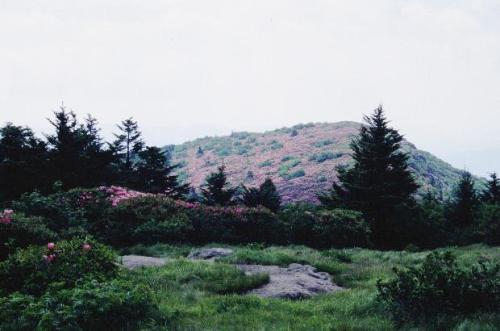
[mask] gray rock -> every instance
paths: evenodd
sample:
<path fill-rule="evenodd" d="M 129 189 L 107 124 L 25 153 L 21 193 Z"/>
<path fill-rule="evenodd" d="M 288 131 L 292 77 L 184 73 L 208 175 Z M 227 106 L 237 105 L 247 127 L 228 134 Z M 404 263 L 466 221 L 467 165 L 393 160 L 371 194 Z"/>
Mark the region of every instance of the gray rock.
<path fill-rule="evenodd" d="M 143 256 L 135 255 L 125 255 L 127 256 L 122 256 L 122 265 L 127 268 L 129 269 L 133 269 L 143 267 L 156 267 L 165 265 L 167 263 L 167 259 L 163 258 L 159 258 Z"/>
<path fill-rule="evenodd" d="M 232 249 L 222 248 L 200 248 L 202 249 L 197 249 L 191 252 L 188 257 L 189 259 L 200 260 L 212 260 L 223 257 L 229 256 L 233 254 L 233 250 Z"/>
<path fill-rule="evenodd" d="M 251 265 L 236 265 L 239 269 L 244 271 L 247 275 L 262 273 L 267 273 L 270 277 L 270 282 L 262 287 L 252 290 L 247 294 L 252 294 L 263 297 L 274 298 L 283 298 L 295 300 L 298 299 L 306 299 L 318 294 L 334 292 L 343 290 L 344 289 L 332 283 L 330 274 L 322 272 L 317 272 L 315 268 L 309 265 L 291 264 L 286 268 L 275 266 Z"/>

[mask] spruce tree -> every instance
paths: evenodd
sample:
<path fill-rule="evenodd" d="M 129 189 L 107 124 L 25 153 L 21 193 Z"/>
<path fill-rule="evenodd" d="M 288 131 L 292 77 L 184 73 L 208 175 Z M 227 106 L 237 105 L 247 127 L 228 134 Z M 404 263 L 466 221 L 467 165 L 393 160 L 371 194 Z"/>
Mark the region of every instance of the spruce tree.
<path fill-rule="evenodd" d="M 265 207 L 274 212 L 276 212 L 280 209 L 281 203 L 281 198 L 278 193 L 276 187 L 270 178 L 268 178 L 257 188 L 248 188 L 243 185 L 243 191 L 241 199 L 241 202 L 248 207 L 254 207 L 261 206 Z"/>
<path fill-rule="evenodd" d="M 147 147 L 138 153 L 139 158 L 136 166 L 137 172 L 137 184 L 133 187 L 145 192 L 154 193 L 161 193 L 173 198 L 178 199 L 184 198 L 189 192 L 189 184 L 180 184 L 178 180 L 178 176 L 173 173 L 177 167 L 176 165 L 170 165 L 163 151 L 157 147 Z"/>
<path fill-rule="evenodd" d="M 483 196 L 482 197 L 484 202 L 495 204 L 495 203 L 499 203 L 500 205 L 500 179 L 498 178 L 496 173 L 492 173 L 489 180 L 488 181 L 486 190 L 483 192 Z"/>
<path fill-rule="evenodd" d="M 36 138 L 32 130 L 26 127 L 22 127 L 7 123 L 4 127 L 0 128 L 0 202 L 5 201 L 9 201 L 18 198 L 22 193 L 29 192 L 36 190 L 45 191 L 50 184 L 47 180 L 47 161 L 48 157 L 46 145 L 42 140 Z"/>
<path fill-rule="evenodd" d="M 220 166 L 217 172 L 212 173 L 206 177 L 205 183 L 201 189 L 202 200 L 204 204 L 208 205 L 212 205 L 226 206 L 232 204 L 233 200 L 236 190 L 229 185 L 225 171 L 225 166 Z"/>
<path fill-rule="evenodd" d="M 67 112 L 63 105 L 60 110 L 54 113 L 55 119 L 49 121 L 55 129 L 55 134 L 47 136 L 49 151 L 49 166 L 50 178 L 52 182 L 59 181 L 62 183 L 62 188 L 67 189 L 75 187 L 93 187 L 106 184 L 112 179 L 112 167 L 113 155 L 111 150 L 103 148 L 103 141 L 99 134 L 99 130 L 96 119 L 89 115 L 83 124 L 79 123 L 74 112 Z"/>
<path fill-rule="evenodd" d="M 134 185 L 136 178 L 134 172 L 134 164 L 139 152 L 143 149 L 144 143 L 142 139 L 142 135 L 139 130 L 138 123 L 131 118 L 129 118 L 117 125 L 120 133 L 114 135 L 116 138 L 111 147 L 116 159 L 118 167 L 120 182 L 125 185 L 130 186 Z"/>
<path fill-rule="evenodd" d="M 456 187 L 452 204 L 452 219 L 455 225 L 459 227 L 465 227 L 471 225 L 474 219 L 474 214 L 478 205 L 479 201 L 473 177 L 470 172 L 464 171 L 459 182 Z"/>
<path fill-rule="evenodd" d="M 116 176 L 112 164 L 114 159 L 112 149 L 104 149 L 104 141 L 100 135 L 100 131 L 97 120 L 89 114 L 85 120 L 83 127 L 84 146 L 83 155 L 85 166 L 84 180 L 85 186 L 98 186 L 112 183 Z"/>
<path fill-rule="evenodd" d="M 326 206 L 348 208 L 363 212 L 365 216 L 371 223 L 373 241 L 381 246 L 390 245 L 392 235 L 391 226 L 391 220 L 396 206 L 413 202 L 412 196 L 418 188 L 408 166 L 409 156 L 400 149 L 403 138 L 397 131 L 389 126 L 382 107 L 379 106 L 372 115 L 363 117 L 365 122 L 360 129 L 359 136 L 351 142 L 353 164 L 350 168 L 344 167 L 338 168 L 338 177 L 339 183 L 334 183 L 331 191 L 324 195 L 319 196 L 320 201 Z"/>
<path fill-rule="evenodd" d="M 49 151 L 49 166 L 51 173 L 50 177 L 53 182 L 58 181 L 62 182 L 63 188 L 67 189 L 79 186 L 85 185 L 85 174 L 87 165 L 84 156 L 84 150 L 87 143 L 84 127 L 78 124 L 75 113 L 71 111 L 68 112 L 62 105 L 59 111 L 54 112 L 55 120 L 49 120 L 55 130 L 55 134 L 47 136 Z"/>

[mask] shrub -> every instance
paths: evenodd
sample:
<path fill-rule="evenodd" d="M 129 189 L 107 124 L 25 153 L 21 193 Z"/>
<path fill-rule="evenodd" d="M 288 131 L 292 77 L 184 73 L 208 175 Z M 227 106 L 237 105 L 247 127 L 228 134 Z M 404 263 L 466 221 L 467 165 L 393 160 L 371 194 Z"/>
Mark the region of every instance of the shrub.
<path fill-rule="evenodd" d="M 216 242 L 239 243 L 259 242 L 274 243 L 283 243 L 287 238 L 283 236 L 284 226 L 280 219 L 273 213 L 267 209 L 259 207 L 255 208 L 250 208 L 238 206 L 222 207 L 214 207 L 192 204 L 185 210 L 192 221 L 195 230 L 193 237 L 198 242 Z"/>
<path fill-rule="evenodd" d="M 335 153 L 327 151 L 325 151 L 318 154 L 314 154 L 309 157 L 309 161 L 316 161 L 317 163 L 321 163 L 326 161 L 329 160 L 335 159 L 340 157 L 344 154 L 339 152 Z"/>
<path fill-rule="evenodd" d="M 485 242 L 490 245 L 500 245 L 500 204 L 483 204 L 480 208 L 478 213 L 478 217 L 477 226 Z"/>
<path fill-rule="evenodd" d="M 72 232 L 71 228 L 88 230 L 88 221 L 101 218 L 104 211 L 110 207 L 111 202 L 106 191 L 97 189 L 74 189 L 67 192 L 60 192 L 47 196 L 43 196 L 36 192 L 24 195 L 17 201 L 13 202 L 13 209 L 28 216 L 34 216 L 41 217 L 48 228 L 64 236 L 66 231 Z"/>
<path fill-rule="evenodd" d="M 0 260 L 5 259 L 9 254 L 14 252 L 17 248 L 24 248 L 30 245 L 46 243 L 50 241 L 54 241 L 57 237 L 56 233 L 47 228 L 44 221 L 41 217 L 26 217 L 21 214 L 13 214 L 10 219 L 10 222 L 6 223 L 0 223 Z"/>
<path fill-rule="evenodd" d="M 167 242 L 178 242 L 188 239 L 193 229 L 190 220 L 186 215 L 182 215 L 182 209 L 176 204 L 174 200 L 158 196 L 146 196 L 127 200 L 108 210 L 107 214 L 99 221 L 95 232 L 103 241 L 112 245 L 122 247 L 140 242 L 144 243 Z"/>
<path fill-rule="evenodd" d="M 318 147 L 318 148 L 334 144 L 334 141 L 330 139 L 326 139 L 328 140 L 323 140 L 317 141 L 312 144 L 314 147 Z"/>
<path fill-rule="evenodd" d="M 70 287 L 80 280 L 90 278 L 101 280 L 109 279 L 117 274 L 118 268 L 116 264 L 116 257 L 110 249 L 92 240 L 75 239 L 68 241 L 61 241 L 56 244 L 50 243 L 45 247 L 32 246 L 10 255 L 8 259 L 0 263 L 0 290 L 6 294 L 18 291 L 27 294 L 40 295 L 53 283 L 58 283 L 64 287 Z"/>
<path fill-rule="evenodd" d="M 317 220 L 313 226 L 313 232 L 315 240 L 315 246 L 323 248 L 338 247 L 365 247 L 370 246 L 370 229 L 368 224 L 363 218 L 361 212 L 343 209 L 335 209 L 333 210 L 320 212 Z"/>
<path fill-rule="evenodd" d="M 126 281 L 115 280 L 108 282 L 100 282 L 93 280 L 82 284 L 77 287 L 69 289 L 52 289 L 39 298 L 30 295 L 15 293 L 0 299 L 0 329 L 5 330 L 90 330 L 130 330 L 137 329 L 141 321 L 156 317 L 156 309 L 152 304 L 152 297 L 150 289 L 144 286 L 138 286 Z"/>
<path fill-rule="evenodd" d="M 289 241 L 295 244 L 304 244 L 312 247 L 315 242 L 315 237 L 313 227 L 316 222 L 316 211 L 317 207 L 313 205 L 299 203 L 297 204 L 290 204 L 283 208 L 283 210 L 278 214 L 286 229 L 286 234 L 289 239 Z"/>
<path fill-rule="evenodd" d="M 273 161 L 271 160 L 266 160 L 258 164 L 258 165 L 260 168 L 272 166 L 273 165 Z"/>
<path fill-rule="evenodd" d="M 418 266 L 411 266 L 405 269 L 394 269 L 395 278 L 385 282 L 378 280 L 379 299 L 387 304 L 396 320 L 400 321 L 423 320 L 433 319 L 441 315 L 457 315 L 470 314 L 476 312 L 497 311 L 500 307 L 500 265 L 482 261 L 466 270 L 458 266 L 455 256 L 448 252 L 441 253 L 433 252 L 427 256 L 422 264 Z"/>
<path fill-rule="evenodd" d="M 295 171 L 286 176 L 287 181 L 288 180 L 305 176 L 305 170 L 303 169 L 299 169 Z"/>

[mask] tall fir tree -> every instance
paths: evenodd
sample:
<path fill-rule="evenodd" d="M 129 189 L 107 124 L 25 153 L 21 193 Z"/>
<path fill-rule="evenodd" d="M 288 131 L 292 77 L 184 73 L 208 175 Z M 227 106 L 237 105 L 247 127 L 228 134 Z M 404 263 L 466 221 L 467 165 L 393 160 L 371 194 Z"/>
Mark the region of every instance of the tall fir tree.
<path fill-rule="evenodd" d="M 112 176 L 112 169 L 111 164 L 113 160 L 112 151 L 103 149 L 103 142 L 101 137 L 100 137 L 96 119 L 89 115 L 83 124 L 79 124 L 74 112 L 68 111 L 62 106 L 59 111 L 54 112 L 55 120 L 49 120 L 55 130 L 55 134 L 46 136 L 49 148 L 49 161 L 50 177 L 52 182 L 58 181 L 62 182 L 62 188 L 67 189 L 75 187 L 93 187 L 108 183 Z"/>
<path fill-rule="evenodd" d="M 459 227 L 465 227 L 471 225 L 474 220 L 474 214 L 479 203 L 479 198 L 475 186 L 474 180 L 470 172 L 464 171 L 459 182 L 458 183 L 454 193 L 454 197 L 452 203 L 452 219 L 455 225 Z"/>
<path fill-rule="evenodd" d="M 403 204 L 413 203 L 412 196 L 418 188 L 409 168 L 408 163 L 409 156 L 400 149 L 403 138 L 397 131 L 389 126 L 382 107 L 378 106 L 372 115 L 363 117 L 365 122 L 361 127 L 358 138 L 353 140 L 351 144 L 353 163 L 352 167 L 344 167 L 338 168 L 338 175 L 339 183 L 334 183 L 331 191 L 318 197 L 325 206 L 349 208 L 363 212 L 365 216 L 371 223 L 373 241 L 380 246 L 390 246 L 393 238 L 392 224 L 392 217 L 396 206 Z"/>
<path fill-rule="evenodd" d="M 204 204 L 209 205 L 227 206 L 232 204 L 233 200 L 236 190 L 230 186 L 227 180 L 227 177 L 225 173 L 225 166 L 220 166 L 217 172 L 212 173 L 206 177 L 205 183 L 201 189 L 201 197 Z"/>
<path fill-rule="evenodd" d="M 495 204 L 500 204 L 500 179 L 498 178 L 496 173 L 492 173 L 489 180 L 488 181 L 486 190 L 483 192 L 482 197 L 484 202 Z"/>
<path fill-rule="evenodd" d="M 97 120 L 89 114 L 85 120 L 83 127 L 84 150 L 82 151 L 85 164 L 84 183 L 88 186 L 98 186 L 112 183 L 116 177 L 112 164 L 114 159 L 113 152 L 110 148 L 104 149 L 105 144 L 100 134 Z"/>
<path fill-rule="evenodd" d="M 118 165 L 119 179 L 122 185 L 133 186 L 136 179 L 134 171 L 134 164 L 139 152 L 143 149 L 144 145 L 142 138 L 142 134 L 139 130 L 138 123 L 131 118 L 129 118 L 116 125 L 120 132 L 114 135 L 116 139 L 111 145 L 111 149 L 113 152 Z"/>
<path fill-rule="evenodd" d="M 49 120 L 55 130 L 55 134 L 47 136 L 50 160 L 49 161 L 51 173 L 50 177 L 52 181 L 60 181 L 65 189 L 81 186 L 85 184 L 85 173 L 87 165 L 83 153 L 86 143 L 85 129 L 78 122 L 75 113 L 71 111 L 66 111 L 65 107 L 61 106 L 59 111 L 54 112 L 55 120 Z"/>
<path fill-rule="evenodd" d="M 26 127 L 22 127 L 7 123 L 4 127 L 0 128 L 0 202 L 5 201 L 9 201 L 17 198 L 23 193 L 35 190 L 44 191 L 51 185 L 47 179 L 47 163 L 48 155 L 46 145 L 42 140 L 36 138 L 32 130 Z"/>
<path fill-rule="evenodd" d="M 136 166 L 138 179 L 135 188 L 145 192 L 156 193 L 161 193 L 176 199 L 184 199 L 188 194 L 190 189 L 189 184 L 183 184 L 179 183 L 178 176 L 173 173 L 178 166 L 169 164 L 167 158 L 162 150 L 157 147 L 146 147 L 144 150 L 139 152 L 138 156 L 139 158 Z"/>
<path fill-rule="evenodd" d="M 270 178 L 268 178 L 257 188 L 248 188 L 243 185 L 243 191 L 241 199 L 241 202 L 248 207 L 254 207 L 261 206 L 265 207 L 274 212 L 280 211 L 281 203 L 281 198 L 274 184 Z"/>

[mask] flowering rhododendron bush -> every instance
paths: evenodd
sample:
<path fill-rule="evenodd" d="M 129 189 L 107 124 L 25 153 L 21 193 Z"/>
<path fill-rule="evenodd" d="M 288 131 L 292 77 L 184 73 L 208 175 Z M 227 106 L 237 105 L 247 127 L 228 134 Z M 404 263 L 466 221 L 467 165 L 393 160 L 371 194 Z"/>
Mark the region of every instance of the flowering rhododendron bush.
<path fill-rule="evenodd" d="M 18 248 L 23 248 L 33 244 L 40 244 L 57 239 L 57 234 L 49 229 L 45 224 L 44 220 L 40 217 L 27 217 L 10 210 L 7 214 L 3 213 L 5 221 L 5 215 L 8 215 L 8 222 L 4 221 L 0 223 L 0 260 L 4 259 Z"/>
<path fill-rule="evenodd" d="M 125 246 L 140 243 L 171 242 L 206 242 L 213 241 L 233 243 L 262 242 L 278 242 L 286 237 L 277 235 L 283 232 L 278 216 L 263 208 L 248 208 L 239 206 L 223 207 L 212 207 L 199 204 L 173 200 L 162 196 L 157 195 L 131 198 L 121 202 L 113 208 L 109 209 L 105 217 L 98 221 L 96 225 L 96 235 L 105 242 L 118 246 Z"/>
<path fill-rule="evenodd" d="M 195 237 L 198 242 L 211 242 L 246 243 L 256 242 L 275 243 L 285 243 L 287 239 L 287 232 L 283 223 L 277 215 L 264 208 L 248 208 L 240 206 L 219 207 L 205 206 L 200 204 L 186 203 L 178 200 L 176 204 L 184 210 L 192 221 L 195 232 Z"/>
<path fill-rule="evenodd" d="M 67 288 L 72 287 L 80 281 L 86 279 L 94 279 L 102 281 L 115 277 L 118 272 L 115 254 L 110 249 L 94 240 L 79 238 L 66 241 L 50 242 L 43 246 L 33 246 L 20 250 L 9 256 L 7 260 L 0 262 L 0 289 L 2 296 L 16 291 L 34 296 L 43 294 L 51 284 L 58 284 L 58 286 Z"/>
<path fill-rule="evenodd" d="M 96 219 L 100 218 L 106 209 L 111 207 L 111 202 L 107 193 L 99 189 L 75 189 L 65 192 L 59 192 L 45 196 L 35 192 L 23 195 L 19 200 L 12 203 L 14 211 L 23 213 L 28 216 L 35 216 L 43 218 L 47 226 L 52 230 L 64 235 L 68 233 L 66 237 L 70 238 L 75 233 L 83 233 L 89 229 L 89 223 Z"/>

